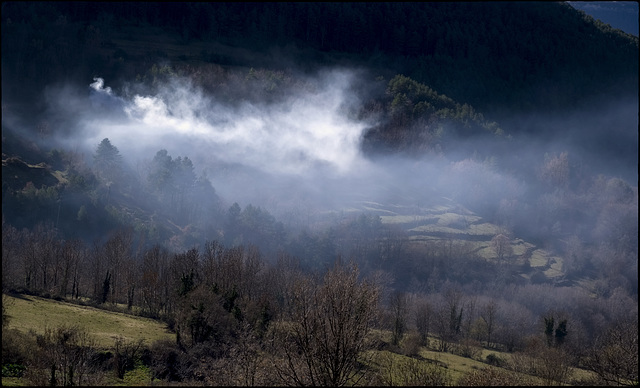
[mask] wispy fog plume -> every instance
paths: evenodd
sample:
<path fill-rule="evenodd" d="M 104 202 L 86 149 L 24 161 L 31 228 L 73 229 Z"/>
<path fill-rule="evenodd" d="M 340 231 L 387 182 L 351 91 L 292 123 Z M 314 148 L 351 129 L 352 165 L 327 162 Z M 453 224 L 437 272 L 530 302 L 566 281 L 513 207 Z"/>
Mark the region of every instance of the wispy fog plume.
<path fill-rule="evenodd" d="M 101 78 L 94 78 L 94 82 L 90 85 L 91 88 L 100 93 L 104 93 L 108 95 L 112 95 L 112 91 L 110 87 L 104 88 L 104 80 Z"/>
<path fill-rule="evenodd" d="M 373 176 L 380 173 L 372 163 L 360 154 L 360 139 L 367 125 L 351 118 L 350 107 L 357 106 L 357 97 L 349 90 L 357 76 L 354 72 L 333 70 L 309 81 L 308 87 L 287 91 L 286 96 L 270 103 L 251 100 L 229 102 L 224 95 L 206 94 L 187 80 L 176 78 L 149 94 L 121 92 L 119 96 L 102 78 L 96 78 L 89 86 L 89 102 L 82 102 L 80 98 L 65 98 L 64 116 L 76 118 L 75 131 L 67 141 L 90 152 L 106 137 L 117 147 L 127 162 L 139 171 L 163 148 L 173 157 L 189 157 L 194 163 L 198 174 L 204 172 L 221 195 L 228 201 L 265 206 L 273 210 L 303 202 L 313 202 L 315 206 L 330 206 L 364 192 L 373 193 Z"/>
<path fill-rule="evenodd" d="M 88 119 L 93 132 L 89 142 L 97 143 L 106 136 L 126 154 L 138 155 L 141 150 L 148 153 L 164 148 L 168 150 L 170 154 L 188 156 L 193 159 L 203 158 L 227 164 L 239 164 L 271 173 L 284 174 L 306 174 L 310 169 L 323 168 L 338 174 L 344 174 L 359 166 L 362 162 L 359 153 L 359 141 L 364 125 L 347 119 L 341 110 L 345 100 L 350 75 L 346 73 L 335 73 L 328 75 L 321 90 L 301 94 L 290 98 L 284 103 L 268 106 L 246 103 L 232 109 L 219 101 L 225 96 L 209 97 L 187 83 L 175 81 L 155 95 L 136 95 L 124 102 L 122 109 L 127 118 L 126 122 L 115 125 L 107 121 Z M 103 107 L 108 98 L 117 99 L 109 87 L 105 87 L 102 79 L 97 78 L 91 86 Z"/>
<path fill-rule="evenodd" d="M 601 104 L 591 113 L 581 110 L 555 117 L 519 117 L 506 121 L 506 131 L 512 128 L 531 135 L 521 135 L 508 142 L 487 138 L 449 140 L 447 154 L 428 154 L 412 159 L 398 155 L 368 159 L 361 154 L 361 139 L 365 130 L 373 124 L 355 120 L 353 112 L 360 104 L 355 90 L 363 84 L 356 71 L 334 70 L 306 80 L 304 85 L 278 91 L 279 95 L 268 102 L 251 95 L 241 101 L 219 93 L 204 92 L 188 80 L 176 78 L 148 93 L 112 90 L 102 78 L 96 78 L 85 90 L 89 92 L 83 96 L 63 88 L 53 89 L 47 98 L 56 119 L 56 133 L 66 133 L 64 148 L 93 152 L 102 139 L 109 138 L 133 169 L 144 179 L 146 167 L 158 151 L 165 149 L 172 158 L 187 157 L 192 160 L 198 175 L 205 174 L 225 202 L 263 206 L 278 217 L 294 209 L 315 211 L 364 208 L 366 202 L 420 206 L 444 197 L 493 213 L 501 199 L 535 203 L 535 198 L 525 198 L 530 194 L 536 195 L 537 170 L 544 162 L 545 156 L 568 152 L 573 173 L 577 178 L 582 170 L 594 173 L 610 173 L 634 181 L 637 177 L 637 105 L 615 103 Z M 586 145 L 612 142 L 607 155 Z M 630 162 L 616 154 L 636 156 Z M 494 155 L 490 159 L 473 155 Z M 600 141 L 587 141 L 594 136 Z"/>

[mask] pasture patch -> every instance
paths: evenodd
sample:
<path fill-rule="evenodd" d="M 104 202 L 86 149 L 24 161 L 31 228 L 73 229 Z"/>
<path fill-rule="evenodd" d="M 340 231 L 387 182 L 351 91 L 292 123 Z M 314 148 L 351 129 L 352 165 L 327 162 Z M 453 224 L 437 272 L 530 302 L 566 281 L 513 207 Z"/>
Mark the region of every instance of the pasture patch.
<path fill-rule="evenodd" d="M 142 338 L 147 345 L 162 339 L 173 339 L 174 335 L 168 331 L 164 323 L 152 319 L 103 310 L 88 306 L 84 306 L 33 296 L 17 296 L 5 295 L 3 299 L 8 314 L 10 318 L 9 327 L 27 333 L 31 330 L 39 334 L 44 333 L 45 327 L 56 327 L 64 325 L 77 325 L 85 329 L 94 337 L 100 347 L 111 347 L 119 334 L 129 341 L 136 341 Z"/>

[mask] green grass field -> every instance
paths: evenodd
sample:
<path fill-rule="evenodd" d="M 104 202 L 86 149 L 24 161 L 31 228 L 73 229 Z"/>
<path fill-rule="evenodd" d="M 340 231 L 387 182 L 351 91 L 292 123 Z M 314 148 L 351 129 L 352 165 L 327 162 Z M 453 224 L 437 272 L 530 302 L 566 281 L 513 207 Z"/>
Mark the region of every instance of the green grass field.
<path fill-rule="evenodd" d="M 94 336 L 99 346 L 106 348 L 112 346 L 116 337 L 121 336 L 130 341 L 144 340 L 148 345 L 158 340 L 167 339 L 174 339 L 174 335 L 168 331 L 164 323 L 151 319 L 102 310 L 93 307 L 77 305 L 65 302 L 33 296 L 15 296 L 3 295 L 3 302 L 10 320 L 8 327 L 26 333 L 32 330 L 38 333 L 44 333 L 45 327 L 53 328 L 64 325 L 77 325 L 85 329 Z"/>
<path fill-rule="evenodd" d="M 115 338 L 119 335 L 133 341 L 141 339 L 150 344 L 157 340 L 167 339 L 173 340 L 174 336 L 168 331 L 163 323 L 150 319 L 130 315 L 33 296 L 17 296 L 3 295 L 3 303 L 9 316 L 8 329 L 14 329 L 26 333 L 32 330 L 39 334 L 44 332 L 45 327 L 57 327 L 63 325 L 77 325 L 86 330 L 97 339 L 98 346 L 106 348 L 113 346 Z M 418 365 L 436 367 L 445 374 L 452 385 L 456 385 L 460 378 L 470 372 L 488 367 L 484 361 L 490 352 L 504 360 L 510 359 L 510 354 L 493 349 L 478 348 L 479 353 L 474 359 L 450 353 L 436 351 L 420 346 L 419 351 Z M 372 350 L 368 352 L 371 362 L 369 366 L 373 368 L 385 368 L 384 374 L 398 383 L 404 380 L 402 376 L 394 376 L 394 366 L 405 365 L 409 357 L 385 350 Z M 159 383 L 152 380 L 149 368 L 139 364 L 135 369 L 128 372 L 123 380 L 110 375 L 106 377 L 108 385 L 123 386 L 150 386 Z M 390 342 L 391 333 L 387 331 L 373 330 L 371 334 L 384 342 Z M 19 378 L 2 378 L 2 386 L 23 386 L 24 382 Z M 587 378 L 589 373 L 583 370 L 574 369 L 574 377 Z M 538 381 L 535 377 L 529 376 L 534 381 Z"/>

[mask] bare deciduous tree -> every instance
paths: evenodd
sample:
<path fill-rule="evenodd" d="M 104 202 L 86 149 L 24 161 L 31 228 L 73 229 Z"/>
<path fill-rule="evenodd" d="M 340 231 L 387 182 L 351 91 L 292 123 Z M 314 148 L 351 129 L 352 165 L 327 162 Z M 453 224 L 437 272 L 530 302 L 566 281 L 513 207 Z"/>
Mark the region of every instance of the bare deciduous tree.
<path fill-rule="evenodd" d="M 126 288 L 125 265 L 130 261 L 133 238 L 132 229 L 123 229 L 115 232 L 105 243 L 101 249 L 102 256 L 106 262 L 108 270 L 111 276 L 109 300 L 113 303 L 118 303 L 123 301 L 123 295 Z"/>
<path fill-rule="evenodd" d="M 312 278 L 301 275 L 293 285 L 288 296 L 289 302 L 287 319 L 274 326 L 274 350 L 280 349 L 280 353 L 273 364 L 279 376 L 285 384 L 343 386 L 349 384 L 356 384 L 363 376 L 363 368 L 358 359 L 369 346 L 367 337 L 374 317 L 378 301 L 378 289 L 372 283 L 358 280 L 358 269 L 354 265 L 346 267 L 338 264 L 326 273 L 321 283 L 317 284 Z"/>
<path fill-rule="evenodd" d="M 15 287 L 19 285 L 20 273 L 20 263 L 21 247 L 20 243 L 21 235 L 19 231 L 14 227 L 5 223 L 4 217 L 3 215 L 2 220 L 2 286 L 4 291 L 9 288 Z"/>
<path fill-rule="evenodd" d="M 516 352 L 511 355 L 511 359 L 510 368 L 514 371 L 539 377 L 544 381 L 545 385 L 563 385 L 569 382 L 572 374 L 572 358 L 568 352 L 561 348 L 557 347 L 549 347 L 542 339 L 536 338 L 531 338 L 523 352 Z"/>
<path fill-rule="evenodd" d="M 614 325 L 596 340 L 596 343 L 590 352 L 586 364 L 588 368 L 597 374 L 602 381 L 608 384 L 625 385 L 638 385 L 638 321 L 637 314 L 634 318 L 622 320 Z"/>
<path fill-rule="evenodd" d="M 538 175 L 540 180 L 551 187 L 564 188 L 568 187 L 570 171 L 568 152 L 565 151 L 559 154 L 547 155 L 546 153 L 544 163 L 540 168 Z"/>
<path fill-rule="evenodd" d="M 513 249 L 511 246 L 511 242 L 508 236 L 503 234 L 499 234 L 493 237 L 491 241 L 491 245 L 495 252 L 499 263 L 503 263 L 504 259 L 509 257 L 513 255 Z"/>
<path fill-rule="evenodd" d="M 439 338 L 439 350 L 443 352 L 450 350 L 450 344 L 456 342 L 459 338 L 461 332 L 464 313 L 464 295 L 460 289 L 456 286 L 449 286 L 443 293 L 440 298 L 436 301 L 435 308 L 435 330 Z"/>
<path fill-rule="evenodd" d="M 114 349 L 114 360 L 116 376 L 121 379 L 124 378 L 126 371 L 133 369 L 136 359 L 141 351 L 144 344 L 144 339 L 132 340 L 126 340 L 122 335 L 115 338 Z"/>
<path fill-rule="evenodd" d="M 397 345 L 402 341 L 407 328 L 408 298 L 404 292 L 396 292 L 391 296 L 390 306 L 392 317 L 392 344 Z"/>
<path fill-rule="evenodd" d="M 416 326 L 420 339 L 421 345 L 428 346 L 428 337 L 430 329 L 431 320 L 431 316 L 433 313 L 433 306 L 424 298 L 418 301 L 415 314 Z"/>
<path fill-rule="evenodd" d="M 72 294 L 74 293 L 77 285 L 77 269 L 83 254 L 81 240 L 67 240 L 62 243 L 60 254 L 60 260 L 58 262 L 61 279 L 58 284 L 58 295 L 62 297 L 66 297 L 68 289 L 69 281 L 72 281 Z"/>
<path fill-rule="evenodd" d="M 173 290 L 172 285 L 166 280 L 169 276 L 168 264 L 169 260 L 169 252 L 156 245 L 145 252 L 143 256 L 139 285 L 142 308 L 144 312 L 152 317 L 159 317 L 164 307 L 166 310 L 170 292 L 169 290 Z"/>
<path fill-rule="evenodd" d="M 98 371 L 93 368 L 91 361 L 96 345 L 95 339 L 85 330 L 77 326 L 63 326 L 55 328 L 46 327 L 43 335 L 38 335 L 37 340 L 38 347 L 43 351 L 39 355 L 42 368 L 49 370 L 49 374 L 39 374 L 29 375 L 28 380 L 35 385 L 44 385 L 42 380 L 48 377 L 48 385 L 78 386 L 87 385 L 94 385 L 100 377 Z"/>
<path fill-rule="evenodd" d="M 495 325 L 496 315 L 498 307 L 495 301 L 492 300 L 485 304 L 482 311 L 480 315 L 486 326 L 487 342 L 487 346 L 491 348 L 491 336 L 495 329 Z"/>

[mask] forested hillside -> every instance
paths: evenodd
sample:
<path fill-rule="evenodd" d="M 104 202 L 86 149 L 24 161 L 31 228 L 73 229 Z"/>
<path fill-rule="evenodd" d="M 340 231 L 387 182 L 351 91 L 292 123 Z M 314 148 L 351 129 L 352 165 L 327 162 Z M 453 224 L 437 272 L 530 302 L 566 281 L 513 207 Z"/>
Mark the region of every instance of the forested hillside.
<path fill-rule="evenodd" d="M 192 78 L 203 88 L 233 95 L 243 91 L 230 88 L 214 65 L 227 69 L 243 67 L 287 72 L 284 79 L 270 78 L 270 94 L 295 73 L 316 71 L 324 66 L 339 65 L 368 69 L 372 72 L 371 79 L 380 76 L 388 80 L 401 74 L 462 105 L 467 104 L 490 121 L 499 122 L 507 133 L 533 133 L 536 137 L 553 136 L 582 124 L 575 119 L 568 125 L 559 119 L 595 111 L 599 107 L 610 110 L 610 105 L 636 104 L 638 77 L 638 38 L 603 24 L 562 2 L 458 3 L 437 2 L 416 4 L 376 3 L 287 4 L 283 3 L 144 3 L 58 2 L 54 4 L 39 2 L 7 2 L 3 4 L 2 45 L 3 102 L 6 108 L 27 110 L 31 128 L 38 126 L 38 117 L 47 110 L 43 92 L 70 82 L 76 85 L 85 85 L 97 76 L 107 80 L 114 90 L 119 90 L 135 81 L 155 79 L 159 74 L 149 74 L 153 66 L 168 65 L 181 68 L 176 72 Z M 577 137 L 581 147 L 632 163 L 638 147 L 629 146 L 638 138 L 616 128 L 599 134 Z M 540 123 L 538 119 L 552 115 L 556 121 Z M 595 120 L 585 116 L 586 123 Z"/>
<path fill-rule="evenodd" d="M 252 55 L 226 56 L 216 52 L 213 45 L 198 52 L 199 60 L 218 63 L 252 66 L 253 55 L 268 55 L 271 65 L 288 66 L 292 59 L 300 67 L 312 67 L 336 57 L 406 75 L 458 101 L 466 102 L 487 113 L 509 113 L 542 109 L 561 110 L 589 99 L 595 94 L 633 94 L 638 81 L 638 38 L 601 24 L 565 3 L 532 2 L 488 3 L 429 2 L 416 4 L 402 3 L 304 3 L 143 3 L 59 2 L 54 4 L 34 2 L 4 2 L 3 7 L 3 74 L 22 93 L 61 77 L 84 81 L 98 74 L 102 77 L 131 79 L 152 61 L 172 54 L 160 48 L 145 59 L 115 43 L 120 32 L 130 26 L 146 27 L 151 34 L 157 28 L 172 34 L 184 45 L 196 42 L 218 42 L 247 49 Z"/>
<path fill-rule="evenodd" d="M 438 385 L 637 384 L 638 220 L 638 38 L 606 26 L 563 2 L 295 3 L 2 2 L 2 292 L 24 299 L 34 295 L 162 321 L 175 340 L 147 344 L 119 336 L 106 348 L 91 341 L 91 325 L 48 328 L 45 333 L 26 332 L 3 311 L 3 377 L 17 376 L 22 384 L 70 385 L 124 383 L 127 372 L 144 371 L 154 383 L 224 385 Z M 459 370 L 449 356 L 473 361 L 475 370 Z"/>

